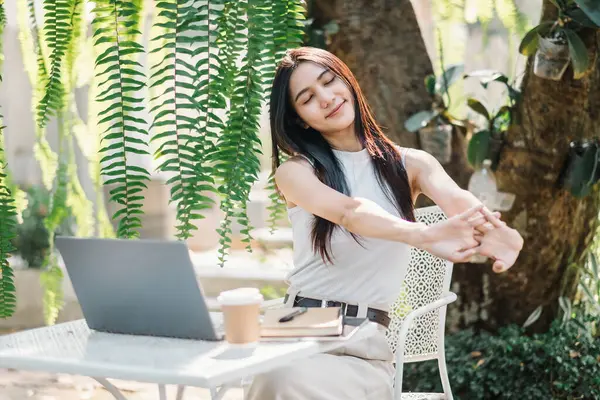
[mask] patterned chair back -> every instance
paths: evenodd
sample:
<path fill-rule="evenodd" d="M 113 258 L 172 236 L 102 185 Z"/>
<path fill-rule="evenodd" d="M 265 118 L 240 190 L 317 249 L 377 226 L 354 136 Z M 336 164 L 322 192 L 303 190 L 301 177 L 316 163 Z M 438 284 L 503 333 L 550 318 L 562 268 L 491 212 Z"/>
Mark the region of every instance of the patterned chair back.
<path fill-rule="evenodd" d="M 412 248 L 408 269 L 404 279 L 399 297 L 390 309 L 391 322 L 387 332 L 388 341 L 395 354 L 398 347 L 398 333 L 405 317 L 411 311 L 434 302 L 449 291 L 453 266 L 452 262 L 437 257 L 424 250 Z M 442 307 L 416 318 L 409 331 L 405 345 L 404 353 L 406 361 L 418 361 L 436 358 L 440 345 L 440 335 L 444 335 L 443 325 L 445 321 L 446 307 Z M 415 216 L 418 221 L 429 225 L 446 219 L 445 215 L 438 206 L 415 209 Z"/>

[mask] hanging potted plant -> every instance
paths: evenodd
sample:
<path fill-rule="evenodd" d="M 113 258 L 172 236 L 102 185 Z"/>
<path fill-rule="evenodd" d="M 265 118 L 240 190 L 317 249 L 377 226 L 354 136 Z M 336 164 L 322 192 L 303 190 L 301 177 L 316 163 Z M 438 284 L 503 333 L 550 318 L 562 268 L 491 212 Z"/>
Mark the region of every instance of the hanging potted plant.
<path fill-rule="evenodd" d="M 469 162 L 472 166 L 477 167 L 481 165 L 485 159 L 490 159 L 492 163 L 491 168 L 495 171 L 498 165 L 504 141 L 506 131 L 516 122 L 516 109 L 517 105 L 520 100 L 521 94 L 509 81 L 508 77 L 500 72 L 488 70 L 479 70 L 465 75 L 465 78 L 475 77 L 479 79 L 480 83 L 484 89 L 488 88 L 489 84 L 495 82 L 503 84 L 507 90 L 506 103 L 499 108 L 496 112 L 490 112 L 488 108 L 480 101 L 474 98 L 469 98 L 467 104 L 472 110 L 485 118 L 485 123 L 484 128 L 474 133 L 468 145 L 467 152 L 467 157 Z"/>
<path fill-rule="evenodd" d="M 600 25 L 600 3 L 596 0 L 551 0 L 552 4 L 558 8 L 558 18 L 554 21 L 544 21 L 529 31 L 522 40 L 519 47 L 520 53 L 527 56 L 534 55 L 534 74 L 542 78 L 557 81 L 562 78 L 569 64 L 573 64 L 574 78 L 579 79 L 585 75 L 589 68 L 589 60 L 588 51 L 585 44 L 579 35 L 580 31 L 585 28 L 598 29 Z"/>
<path fill-rule="evenodd" d="M 432 106 L 430 110 L 423 110 L 413 115 L 406 120 L 404 126 L 409 132 L 418 133 L 418 139 L 420 148 L 434 156 L 441 164 L 445 164 L 450 161 L 452 153 L 452 134 L 454 125 L 462 125 L 462 122 L 452 117 L 448 111 L 449 106 L 444 100 L 444 93 L 449 98 L 448 91 L 449 87 L 461 77 L 464 69 L 463 65 L 452 65 L 445 70 L 439 78 L 432 74 L 428 75 L 425 79 L 425 86 L 432 99 Z"/>

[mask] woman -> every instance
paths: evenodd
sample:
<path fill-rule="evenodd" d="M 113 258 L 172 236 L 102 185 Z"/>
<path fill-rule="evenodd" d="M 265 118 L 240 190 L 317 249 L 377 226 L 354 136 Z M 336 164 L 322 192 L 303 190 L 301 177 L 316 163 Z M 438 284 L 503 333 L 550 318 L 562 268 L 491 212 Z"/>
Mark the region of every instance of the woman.
<path fill-rule="evenodd" d="M 515 262 L 523 242 L 521 236 L 482 206 L 477 198 L 457 186 L 433 157 L 423 151 L 398 147 L 385 137 L 376 123 L 354 76 L 345 64 L 329 52 L 314 48 L 305 47 L 289 50 L 278 66 L 271 93 L 270 116 L 273 145 L 273 165 L 277 186 L 286 201 L 293 232 L 294 250 L 294 269 L 288 277 L 289 285 L 285 306 L 340 306 L 349 315 L 365 316 L 379 324 L 379 334 L 331 354 L 322 354 L 256 377 L 248 392 L 251 400 L 290 399 L 392 399 L 393 358 L 384 334 L 388 321 L 387 310 L 397 297 L 409 260 L 410 246 L 418 247 L 454 262 L 466 262 L 476 253 L 494 258 L 493 271 L 504 272 Z M 414 221 L 413 203 L 421 193 L 433 200 L 450 217 L 446 221 L 429 226 Z M 279 166 L 279 150 L 291 157 Z"/>

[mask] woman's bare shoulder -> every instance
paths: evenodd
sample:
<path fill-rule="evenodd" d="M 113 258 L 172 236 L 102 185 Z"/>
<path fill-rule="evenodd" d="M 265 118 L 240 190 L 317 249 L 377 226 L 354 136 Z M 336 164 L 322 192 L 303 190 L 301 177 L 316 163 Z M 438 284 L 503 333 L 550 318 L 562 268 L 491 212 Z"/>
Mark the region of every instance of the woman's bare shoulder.
<path fill-rule="evenodd" d="M 298 165 L 308 168 L 311 170 L 313 169 L 311 162 L 304 156 L 296 155 L 289 158 L 285 161 L 278 167 L 277 171 L 286 171 L 297 168 Z"/>
<path fill-rule="evenodd" d="M 400 148 L 404 159 L 405 166 L 407 171 L 412 171 L 417 172 L 425 168 L 429 168 L 433 164 L 437 163 L 437 160 L 433 156 L 426 152 L 422 150 L 413 148 Z"/>

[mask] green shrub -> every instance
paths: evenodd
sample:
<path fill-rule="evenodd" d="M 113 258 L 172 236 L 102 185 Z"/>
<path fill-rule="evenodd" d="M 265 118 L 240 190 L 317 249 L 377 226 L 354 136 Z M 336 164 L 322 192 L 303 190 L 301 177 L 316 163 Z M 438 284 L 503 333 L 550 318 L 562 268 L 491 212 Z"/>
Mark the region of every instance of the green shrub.
<path fill-rule="evenodd" d="M 469 329 L 446 337 L 446 354 L 449 379 L 455 399 L 525 399 L 530 400 L 545 399 L 600 399 L 600 337 L 591 337 L 589 323 L 599 323 L 598 317 L 587 316 L 569 320 L 562 324 L 557 320 L 547 333 L 528 336 L 522 327 L 512 326 L 500 330 L 496 335 L 485 332 L 477 333 Z M 436 361 L 406 364 L 404 378 L 404 391 L 442 392 Z"/>
<path fill-rule="evenodd" d="M 19 254 L 27 264 L 28 268 L 41 268 L 50 245 L 50 237 L 45 222 L 50 205 L 51 198 L 49 193 L 44 187 L 33 186 L 27 189 L 28 201 L 26 209 L 22 213 L 22 222 L 17 227 L 17 234 L 13 242 L 16 249 L 16 254 Z M 73 231 L 71 227 L 72 222 L 72 218 L 70 217 L 54 232 L 58 235 L 73 235 Z"/>

